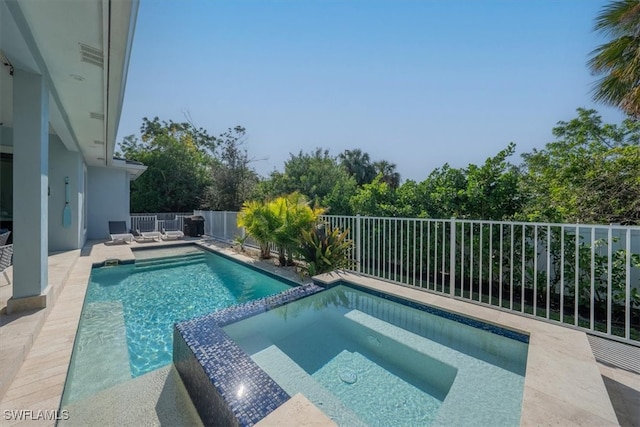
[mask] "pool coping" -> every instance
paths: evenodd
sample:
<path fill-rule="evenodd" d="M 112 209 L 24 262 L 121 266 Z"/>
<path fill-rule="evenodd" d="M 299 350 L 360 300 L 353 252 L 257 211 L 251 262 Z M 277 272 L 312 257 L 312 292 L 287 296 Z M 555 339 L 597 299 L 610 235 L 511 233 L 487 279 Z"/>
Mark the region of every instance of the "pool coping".
<path fill-rule="evenodd" d="M 617 419 L 585 333 L 466 302 L 355 274 L 334 272 L 312 278 L 324 288 L 340 283 L 350 284 L 379 293 L 387 294 L 408 302 L 433 307 L 486 324 L 529 337 L 529 348 L 520 425 L 558 424 L 563 425 L 618 425 Z M 212 394 L 216 395 L 216 407 L 227 405 L 241 417 L 234 419 L 230 412 L 228 421 L 248 425 L 259 423 L 264 416 L 284 411 L 292 412 L 287 398 L 279 394 L 281 389 L 267 376 L 253 385 L 258 389 L 267 390 L 275 400 L 263 401 L 256 397 L 245 407 L 241 399 L 233 395 L 234 387 L 238 387 L 246 377 L 229 374 L 232 357 L 239 357 L 244 370 L 265 374 L 243 351 L 238 352 L 239 348 L 220 328 L 225 325 L 289 302 L 295 298 L 276 296 L 274 300 L 260 301 L 254 303 L 260 308 L 237 306 L 205 316 L 188 325 L 176 326 L 175 344 L 178 333 L 194 354 L 200 352 L 202 367 L 217 391 L 209 390 L 206 399 L 210 399 Z M 204 347 L 198 347 L 203 343 L 198 324 L 206 317 L 206 334 L 210 334 Z M 303 412 L 295 422 L 304 424 L 314 422 L 314 418 L 306 418 Z M 224 360 L 224 379 L 215 376 L 221 372 L 215 361 Z M 215 338 L 211 340 L 211 328 L 216 329 Z M 272 409 L 275 401 L 281 402 L 277 409 Z M 175 357 L 178 352 L 174 352 L 174 363 L 179 364 Z M 308 295 L 319 291 L 314 288 Z"/>

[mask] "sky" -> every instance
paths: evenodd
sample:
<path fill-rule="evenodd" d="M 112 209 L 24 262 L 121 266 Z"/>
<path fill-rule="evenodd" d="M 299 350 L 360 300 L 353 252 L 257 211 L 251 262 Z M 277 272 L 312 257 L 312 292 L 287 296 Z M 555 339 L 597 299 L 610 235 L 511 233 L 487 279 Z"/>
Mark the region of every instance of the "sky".
<path fill-rule="evenodd" d="M 403 180 L 423 181 L 432 170 L 447 163 L 458 168 L 482 163 L 512 142 L 516 143 L 515 165 L 521 162 L 520 155 L 553 141 L 552 130 L 558 121 L 574 119 L 578 107 L 595 108 L 607 123 L 620 123 L 624 117 L 618 110 L 593 102 L 590 91 L 596 79 L 586 65 L 591 51 L 607 40 L 593 30 L 595 18 L 607 1 L 593 0 L 278 0 L 140 0 L 124 102 L 117 140 L 131 134 L 138 135 L 143 116 L 181 122 L 189 116 L 195 125 L 215 136 L 238 124 L 248 129 L 246 147 L 255 170 L 264 177 L 274 170 L 282 170 L 291 153 L 310 152 L 321 146 L 335 156 L 347 149 L 361 148 L 374 160 L 386 160 L 396 164 Z"/>

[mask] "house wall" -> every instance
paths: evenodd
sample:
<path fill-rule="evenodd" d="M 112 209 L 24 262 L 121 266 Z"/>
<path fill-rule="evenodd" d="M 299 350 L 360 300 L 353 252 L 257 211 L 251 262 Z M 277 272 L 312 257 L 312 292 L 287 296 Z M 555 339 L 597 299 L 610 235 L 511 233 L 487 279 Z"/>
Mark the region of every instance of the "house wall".
<path fill-rule="evenodd" d="M 0 126 L 0 145 L 2 146 L 6 146 L 11 147 L 13 144 L 13 129 L 9 127 L 4 126 Z"/>
<path fill-rule="evenodd" d="M 88 216 L 87 239 L 109 239 L 108 226 L 108 221 L 123 220 L 127 221 L 127 226 L 129 226 L 129 183 L 130 179 L 127 171 L 122 169 L 116 169 L 96 167 L 88 167 L 88 189 L 87 194 Z"/>
<path fill-rule="evenodd" d="M 81 155 L 77 152 L 68 151 L 57 135 L 49 135 L 49 222 L 48 226 L 49 232 L 49 251 L 56 251 L 76 249 L 81 248 L 85 242 L 84 229 L 84 215 L 82 215 L 82 200 L 85 192 L 83 175 L 84 163 Z M 64 227 L 62 222 L 65 203 L 65 177 L 69 178 L 69 190 L 70 196 L 69 203 L 72 213 L 70 226 Z"/>

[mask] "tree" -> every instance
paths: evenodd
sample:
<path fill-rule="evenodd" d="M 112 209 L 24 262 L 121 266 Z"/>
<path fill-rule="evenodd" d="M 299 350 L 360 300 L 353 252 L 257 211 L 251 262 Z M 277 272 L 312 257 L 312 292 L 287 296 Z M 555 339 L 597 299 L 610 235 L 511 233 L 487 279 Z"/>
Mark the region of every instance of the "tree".
<path fill-rule="evenodd" d="M 141 162 L 147 166 L 145 173 L 131 183 L 131 212 L 185 212 L 201 206 L 203 195 L 210 182 L 207 170 L 209 154 L 216 144 L 216 137 L 209 136 L 206 131 L 189 123 L 161 122 L 157 117 L 151 120 L 144 117 L 141 129 L 141 141 L 132 135 L 125 137 L 119 146 L 127 159 Z"/>
<path fill-rule="evenodd" d="M 211 183 L 206 192 L 203 207 L 214 210 L 220 210 L 237 211 L 241 209 L 243 202 L 251 197 L 259 179 L 257 174 L 250 166 L 251 160 L 243 146 L 246 140 L 245 135 L 247 130 L 239 125 L 231 129 L 231 128 L 217 138 L 218 145 L 216 152 L 216 157 L 212 158 L 210 167 L 211 173 Z"/>
<path fill-rule="evenodd" d="M 611 41 L 600 46 L 593 51 L 588 64 L 594 74 L 603 76 L 595 85 L 593 90 L 594 100 L 618 107 L 635 118 L 640 118 L 640 0 L 618 0 L 610 3 L 604 7 L 596 19 L 595 30 L 613 38 Z"/>
<path fill-rule="evenodd" d="M 466 170 L 466 206 L 465 213 L 467 217 L 474 219 L 503 220 L 511 219 L 520 211 L 523 201 L 519 189 L 520 173 L 516 166 L 511 164 L 506 160 L 515 152 L 515 144 L 511 143 L 505 149 L 500 151 L 496 156 L 488 158 L 482 166 L 470 164 Z"/>
<path fill-rule="evenodd" d="M 389 217 L 400 217 L 407 216 L 405 210 L 406 206 L 400 206 L 397 202 L 396 192 L 383 180 L 381 175 L 378 175 L 372 182 L 361 187 L 355 195 L 349 200 L 353 211 L 361 215 Z"/>
<path fill-rule="evenodd" d="M 425 196 L 423 202 L 425 211 L 427 216 L 433 218 L 449 218 L 454 217 L 463 218 L 467 216 L 466 210 L 467 198 L 467 180 L 466 171 L 462 169 L 453 168 L 447 163 L 440 168 L 437 168 L 431 172 L 427 178 L 418 185 Z"/>
<path fill-rule="evenodd" d="M 395 190 L 399 187 L 400 183 L 400 174 L 396 170 L 396 165 L 385 160 L 384 160 L 374 162 L 373 166 L 375 171 L 377 175 L 381 176 L 381 180 L 387 184 L 391 188 Z"/>
<path fill-rule="evenodd" d="M 595 110 L 578 109 L 578 117 L 568 122 L 561 121 L 553 130 L 556 141 L 546 144 L 545 148 L 524 155 L 522 187 L 528 199 L 522 214 L 525 219 L 555 222 L 606 223 L 638 224 L 640 218 L 640 123 L 630 119 L 624 120 L 621 125 L 604 124 Z"/>
<path fill-rule="evenodd" d="M 347 177 L 349 178 L 336 182 L 330 193 L 324 196 L 320 202 L 320 205 L 325 208 L 328 214 L 335 215 L 353 215 L 354 212 L 350 203 L 350 199 L 357 193 L 359 189 L 354 177 Z"/>
<path fill-rule="evenodd" d="M 374 167 L 370 162 L 369 154 L 363 152 L 359 149 L 355 149 L 351 150 L 346 150 L 338 156 L 341 164 L 346 170 L 355 180 L 358 186 L 361 186 L 370 182 L 376 177 L 376 171 Z"/>
<path fill-rule="evenodd" d="M 285 162 L 284 172 L 273 171 L 268 180 L 259 185 L 259 191 L 270 197 L 276 197 L 292 193 L 297 191 L 306 196 L 312 205 L 326 206 L 332 214 L 342 214 L 341 210 L 347 205 L 346 201 L 355 190 L 355 181 L 327 150 L 317 148 L 314 152 L 306 153 L 301 152 L 297 155 L 290 154 L 290 159 Z M 336 205 L 326 205 L 327 200 Z M 335 210 L 333 206 L 341 206 Z"/>

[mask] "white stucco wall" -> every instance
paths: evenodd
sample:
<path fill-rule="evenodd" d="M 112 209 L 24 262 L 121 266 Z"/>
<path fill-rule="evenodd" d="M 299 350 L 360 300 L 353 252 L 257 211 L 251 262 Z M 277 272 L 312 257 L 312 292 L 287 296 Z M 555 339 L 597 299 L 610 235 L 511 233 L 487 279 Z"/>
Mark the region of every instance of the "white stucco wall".
<path fill-rule="evenodd" d="M 93 167 L 88 167 L 88 189 L 87 194 L 88 216 L 87 239 L 109 239 L 108 226 L 108 221 L 125 220 L 129 228 L 129 176 L 126 170 L 109 168 Z"/>
<path fill-rule="evenodd" d="M 81 155 L 77 152 L 68 151 L 59 138 L 55 135 L 49 135 L 49 220 L 48 227 L 49 251 L 67 250 L 81 248 L 85 243 L 84 218 L 82 214 L 82 199 L 84 195 L 84 182 L 83 177 L 84 163 Z M 63 211 L 65 204 L 65 177 L 69 177 L 70 198 L 69 202 L 72 213 L 72 221 L 70 226 L 65 228 L 62 223 Z"/>

